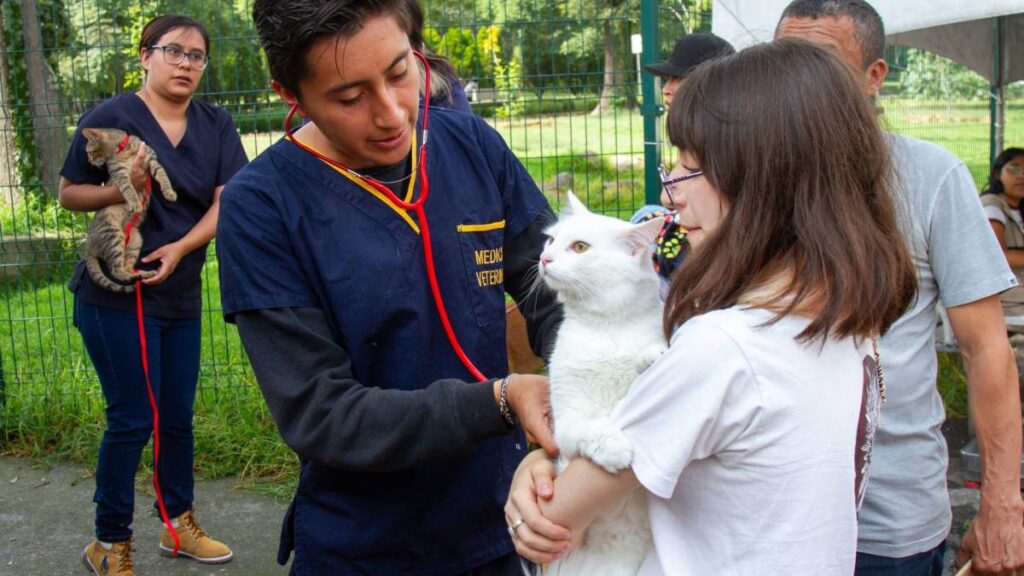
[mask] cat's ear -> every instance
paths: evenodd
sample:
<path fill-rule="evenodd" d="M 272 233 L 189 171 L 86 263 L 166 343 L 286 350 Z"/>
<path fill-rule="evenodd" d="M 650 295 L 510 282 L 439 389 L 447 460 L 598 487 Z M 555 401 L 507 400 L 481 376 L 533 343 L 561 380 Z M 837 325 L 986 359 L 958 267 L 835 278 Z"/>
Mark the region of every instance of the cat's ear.
<path fill-rule="evenodd" d="M 664 218 L 652 218 L 652 219 L 642 222 L 633 226 L 623 234 L 622 239 L 633 255 L 638 254 L 648 249 L 655 240 L 663 227 L 665 222 Z"/>
<path fill-rule="evenodd" d="M 568 203 L 565 209 L 565 213 L 569 215 L 589 213 L 589 212 L 585 205 L 579 200 L 571 190 L 567 190 L 567 197 Z"/>
<path fill-rule="evenodd" d="M 89 128 L 87 127 L 82 129 L 82 133 L 85 138 L 90 141 L 97 140 L 100 136 L 100 132 L 93 128 Z"/>

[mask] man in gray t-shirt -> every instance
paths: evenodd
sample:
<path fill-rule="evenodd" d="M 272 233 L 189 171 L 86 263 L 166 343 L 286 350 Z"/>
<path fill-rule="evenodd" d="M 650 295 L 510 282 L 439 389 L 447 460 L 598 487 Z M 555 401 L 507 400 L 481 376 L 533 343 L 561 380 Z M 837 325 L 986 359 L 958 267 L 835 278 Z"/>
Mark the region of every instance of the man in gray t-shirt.
<path fill-rule="evenodd" d="M 958 563 L 973 557 L 975 574 L 1010 574 L 1024 565 L 1024 504 L 1020 496 L 1021 419 L 1016 366 L 1008 343 L 998 294 L 1017 284 L 987 223 L 973 182 L 963 163 L 939 146 L 890 134 L 890 145 L 897 182 L 896 194 L 906 239 L 918 271 L 919 298 L 881 340 L 880 352 L 888 393 L 874 447 L 869 482 L 860 518 L 856 575 L 937 576 L 942 573 L 942 556 L 952 517 L 946 485 L 947 448 L 940 428 L 946 416 L 936 388 L 937 364 L 934 346 L 937 300 L 946 308 L 964 360 L 984 469 L 980 509 L 961 547 Z M 884 29 L 879 15 L 864 0 L 795 0 L 784 10 L 775 37 L 798 37 L 833 49 L 856 70 L 866 95 L 876 96 L 888 71 L 884 58 Z"/>

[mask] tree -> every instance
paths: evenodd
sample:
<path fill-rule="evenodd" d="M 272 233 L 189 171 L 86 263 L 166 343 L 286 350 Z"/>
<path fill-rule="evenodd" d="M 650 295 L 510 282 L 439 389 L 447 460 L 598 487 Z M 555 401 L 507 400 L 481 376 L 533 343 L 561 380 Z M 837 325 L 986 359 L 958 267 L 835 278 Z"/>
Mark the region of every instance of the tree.
<path fill-rule="evenodd" d="M 673 27 L 680 25 L 685 34 L 710 31 L 711 23 L 712 0 L 664 0 L 660 7 L 672 16 L 671 22 Z M 679 37 L 678 32 L 670 35 L 672 45 Z"/>
<path fill-rule="evenodd" d="M 623 71 L 619 70 L 617 62 L 621 61 L 628 62 L 628 58 L 623 58 L 623 46 L 628 46 L 627 42 L 617 41 L 617 37 L 628 40 L 629 32 L 629 22 L 628 15 L 639 13 L 639 2 L 635 0 L 604 0 L 598 3 L 598 7 L 602 20 L 604 60 L 602 90 L 598 103 L 592 113 L 598 113 L 608 110 L 612 107 L 615 97 L 619 94 L 620 88 L 617 78 Z"/>
<path fill-rule="evenodd" d="M 33 125 L 33 134 L 40 171 L 41 189 L 48 196 L 56 196 L 67 139 L 64 124 L 64 113 L 61 106 L 61 99 L 54 85 L 53 72 L 45 58 L 42 31 L 38 14 L 36 0 L 23 0 L 21 7 L 21 24 L 25 50 L 26 73 L 29 95 L 29 108 Z"/>
<path fill-rule="evenodd" d="M 14 124 L 10 96 L 10 80 L 5 36 L 0 33 L 0 186 L 6 193 L 0 195 L 0 206 L 16 206 L 22 199 L 17 167 L 15 161 Z M 2 12 L 0 12 L 0 28 L 6 28 Z"/>

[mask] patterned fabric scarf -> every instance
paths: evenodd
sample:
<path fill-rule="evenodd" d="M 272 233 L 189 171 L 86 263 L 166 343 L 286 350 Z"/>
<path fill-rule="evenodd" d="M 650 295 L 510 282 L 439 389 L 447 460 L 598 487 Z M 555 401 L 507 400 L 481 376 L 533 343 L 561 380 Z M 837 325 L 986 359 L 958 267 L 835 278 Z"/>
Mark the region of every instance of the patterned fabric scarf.
<path fill-rule="evenodd" d="M 654 267 L 659 276 L 667 280 L 671 278 L 672 273 L 680 266 L 687 252 L 686 231 L 675 220 L 675 213 L 663 208 L 659 208 L 639 213 L 635 219 L 635 224 L 657 218 L 663 219 L 664 223 L 662 229 L 658 235 L 652 257 Z"/>

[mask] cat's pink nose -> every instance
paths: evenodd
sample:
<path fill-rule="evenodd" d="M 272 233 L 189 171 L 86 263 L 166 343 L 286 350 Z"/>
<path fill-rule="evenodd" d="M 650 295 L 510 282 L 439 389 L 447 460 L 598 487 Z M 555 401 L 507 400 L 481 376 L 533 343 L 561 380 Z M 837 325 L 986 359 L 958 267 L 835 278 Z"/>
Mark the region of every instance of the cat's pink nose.
<path fill-rule="evenodd" d="M 552 258 L 547 256 L 541 255 L 540 259 L 540 263 L 542 268 L 545 267 L 552 262 Z"/>

